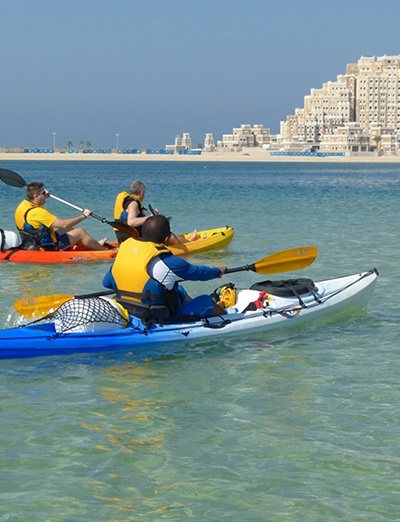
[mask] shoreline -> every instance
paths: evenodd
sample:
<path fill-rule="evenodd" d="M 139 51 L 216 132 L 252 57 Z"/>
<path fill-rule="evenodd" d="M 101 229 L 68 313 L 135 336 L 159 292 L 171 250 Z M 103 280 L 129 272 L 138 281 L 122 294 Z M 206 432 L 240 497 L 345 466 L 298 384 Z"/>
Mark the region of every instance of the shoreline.
<path fill-rule="evenodd" d="M 0 162 L 5 161 L 121 161 L 129 161 L 133 162 L 137 161 L 180 162 L 267 162 L 274 163 L 278 162 L 337 163 L 380 163 L 385 164 L 396 163 L 400 163 L 400 156 L 369 156 L 365 157 L 359 156 L 329 156 L 325 157 L 295 156 L 272 156 L 268 153 L 258 151 L 242 153 L 237 152 L 227 153 L 202 153 L 201 155 L 159 154 L 118 154 L 114 153 L 106 154 L 86 154 L 80 153 L 74 154 L 56 153 L 0 153 Z"/>

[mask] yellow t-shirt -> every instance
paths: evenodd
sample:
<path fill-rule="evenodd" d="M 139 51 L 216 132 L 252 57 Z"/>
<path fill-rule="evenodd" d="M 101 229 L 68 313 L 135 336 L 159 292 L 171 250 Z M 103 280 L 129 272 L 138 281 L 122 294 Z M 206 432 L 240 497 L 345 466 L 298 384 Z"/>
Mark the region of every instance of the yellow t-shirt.
<path fill-rule="evenodd" d="M 58 218 L 42 207 L 37 207 L 30 210 L 27 215 L 26 220 L 27 223 L 32 226 L 36 229 L 40 228 L 43 225 L 50 228 L 54 222 Z"/>

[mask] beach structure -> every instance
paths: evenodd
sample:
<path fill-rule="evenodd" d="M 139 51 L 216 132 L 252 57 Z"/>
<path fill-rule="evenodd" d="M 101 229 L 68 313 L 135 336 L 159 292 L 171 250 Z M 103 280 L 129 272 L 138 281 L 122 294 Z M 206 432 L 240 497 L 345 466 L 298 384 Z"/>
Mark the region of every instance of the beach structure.
<path fill-rule="evenodd" d="M 215 147 L 214 138 L 212 133 L 207 133 L 205 138 L 204 145 L 204 150 L 208 152 L 213 152 L 215 151 Z"/>
<path fill-rule="evenodd" d="M 190 133 L 183 133 L 182 139 L 179 135 L 176 136 L 174 145 L 166 145 L 165 150 L 168 151 L 175 153 L 178 153 L 182 151 L 187 151 L 191 150 L 191 140 Z"/>
<path fill-rule="evenodd" d="M 222 140 L 217 143 L 218 148 L 231 150 L 247 148 L 262 147 L 271 143 L 271 138 L 270 129 L 264 128 L 262 124 L 257 124 L 252 127 L 248 124 L 244 124 L 239 128 L 234 128 L 232 134 L 227 134 L 223 135 Z"/>

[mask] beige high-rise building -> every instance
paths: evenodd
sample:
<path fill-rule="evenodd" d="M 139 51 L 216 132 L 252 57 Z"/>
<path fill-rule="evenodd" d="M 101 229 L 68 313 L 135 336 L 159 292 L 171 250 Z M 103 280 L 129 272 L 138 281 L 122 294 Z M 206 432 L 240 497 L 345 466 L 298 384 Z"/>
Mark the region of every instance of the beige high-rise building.
<path fill-rule="evenodd" d="M 285 140 L 303 142 L 312 144 L 318 143 L 323 135 L 332 133 L 334 129 L 350 121 L 354 111 L 351 92 L 343 78 L 339 77 L 337 82 L 328 82 L 323 84 L 322 89 L 312 89 L 310 95 L 304 97 L 304 109 L 296 109 L 295 116 L 288 116 L 286 122 L 281 123 L 281 137 Z"/>
<path fill-rule="evenodd" d="M 344 133 L 339 133 L 339 129 L 344 127 L 348 128 L 348 123 L 358 123 L 363 138 L 367 139 L 372 149 L 380 150 L 379 141 L 392 144 L 384 149 L 393 151 L 393 141 L 399 142 L 400 136 L 400 96 L 399 89 L 400 67 L 400 56 L 383 56 L 378 58 L 372 57 L 361 57 L 357 63 L 347 64 L 346 73 L 338 76 L 336 81 L 324 83 L 321 89 L 312 89 L 310 95 L 304 97 L 304 108 L 295 110 L 295 114 L 287 117 L 286 121 L 281 123 L 280 142 L 287 145 L 301 143 L 316 146 L 336 141 L 327 136 L 340 136 L 342 142 Z M 350 146 L 345 150 L 354 150 L 354 143 Z"/>
<path fill-rule="evenodd" d="M 400 100 L 398 89 L 399 89 L 400 65 L 400 56 L 385 56 L 378 57 L 376 62 L 374 57 L 362 57 L 357 64 L 348 64 L 346 71 L 346 76 L 354 78 L 356 84 L 355 109 L 355 119 L 361 123 L 365 132 L 369 132 L 373 125 L 380 124 L 385 127 L 393 128 L 396 132 L 396 134 L 400 134 L 399 106 Z"/>

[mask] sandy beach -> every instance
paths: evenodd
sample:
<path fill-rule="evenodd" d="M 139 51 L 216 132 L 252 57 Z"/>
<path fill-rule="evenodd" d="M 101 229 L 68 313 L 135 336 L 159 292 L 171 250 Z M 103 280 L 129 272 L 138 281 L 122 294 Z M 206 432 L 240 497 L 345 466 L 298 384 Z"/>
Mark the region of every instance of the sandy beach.
<path fill-rule="evenodd" d="M 80 153 L 72 154 L 56 152 L 54 153 L 0 153 L 0 161 L 22 161 L 27 160 L 31 161 L 35 160 L 44 161 L 130 161 L 195 162 L 276 162 L 341 163 L 400 163 L 400 156 L 395 155 L 381 156 L 372 155 L 334 156 L 321 157 L 315 156 L 271 156 L 269 152 L 258 150 L 253 151 L 239 152 L 204 152 L 200 155 L 162 154 L 119 154 L 115 153 L 103 154 L 94 154 Z"/>

